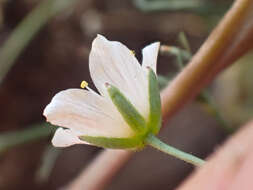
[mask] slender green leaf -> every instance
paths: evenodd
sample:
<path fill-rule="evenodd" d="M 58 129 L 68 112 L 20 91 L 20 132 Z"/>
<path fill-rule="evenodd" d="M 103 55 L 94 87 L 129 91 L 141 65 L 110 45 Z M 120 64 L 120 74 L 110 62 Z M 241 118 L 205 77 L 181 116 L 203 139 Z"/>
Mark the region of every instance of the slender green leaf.
<path fill-rule="evenodd" d="M 80 136 L 82 137 L 78 137 L 82 140 L 100 147 L 106 148 L 119 149 L 127 149 L 136 148 L 140 148 L 144 146 L 143 142 L 143 138 L 138 136 L 127 138 L 116 138 L 100 137 L 84 136 Z"/>
<path fill-rule="evenodd" d="M 118 110 L 121 114 L 124 119 L 133 130 L 139 133 L 142 133 L 146 131 L 147 127 L 146 128 L 146 123 L 143 117 L 136 109 L 131 103 L 119 90 L 119 89 L 111 85 L 109 85 L 108 88 L 108 92 L 114 104 L 117 108 Z"/>
<path fill-rule="evenodd" d="M 149 70 L 148 76 L 149 88 L 149 97 L 150 111 L 149 115 L 148 128 L 151 129 L 152 133 L 156 134 L 159 132 L 161 125 L 161 104 L 160 93 L 158 83 L 156 76 L 156 75 L 152 69 L 150 67 Z"/>

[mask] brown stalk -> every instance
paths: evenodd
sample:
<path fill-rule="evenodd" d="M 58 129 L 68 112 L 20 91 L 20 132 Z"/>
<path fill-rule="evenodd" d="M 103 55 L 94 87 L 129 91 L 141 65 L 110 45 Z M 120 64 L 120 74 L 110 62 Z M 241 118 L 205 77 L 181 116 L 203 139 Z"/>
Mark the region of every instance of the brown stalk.
<path fill-rule="evenodd" d="M 241 130 L 230 138 L 228 140 L 224 145 L 209 158 L 207 164 L 195 171 L 194 175 L 193 175 L 182 184 L 177 190 L 194 190 L 198 189 L 211 190 L 219 190 L 217 189 L 226 190 L 251 189 L 253 185 L 252 176 L 252 170 L 253 154 L 252 150 L 253 142 L 253 121 L 251 121 L 244 126 L 243 126 Z"/>
<path fill-rule="evenodd" d="M 237 0 L 232 7 L 219 24 L 214 30 L 199 50 L 194 56 L 188 65 L 187 65 L 161 94 L 162 98 L 163 117 L 168 118 L 187 102 L 196 96 L 204 86 L 214 78 L 218 73 L 231 64 L 253 47 L 253 0 Z"/>
<path fill-rule="evenodd" d="M 123 165 L 127 162 L 134 152 L 132 151 L 117 150 L 113 150 L 107 149 L 109 150 L 103 150 L 103 152 L 99 154 L 97 158 L 95 158 L 85 170 L 81 172 L 81 173 L 77 178 L 73 180 L 69 186 L 65 189 L 72 190 L 98 190 L 103 189 L 119 170 Z"/>
<path fill-rule="evenodd" d="M 234 4 L 205 42 L 189 63 L 183 70 L 170 84 L 161 94 L 162 104 L 163 120 L 167 120 L 186 103 L 193 99 L 207 83 L 209 83 L 218 73 L 231 64 L 253 47 L 253 0 L 236 0 Z M 109 184 L 113 177 L 132 155 L 132 152 L 124 151 L 119 152 L 110 150 L 104 150 L 90 165 L 68 186 L 67 190 L 78 190 L 82 189 L 91 190 L 101 190 L 108 184 Z M 90 182 L 86 187 L 85 182 Z M 110 163 L 106 161 L 111 160 Z"/>

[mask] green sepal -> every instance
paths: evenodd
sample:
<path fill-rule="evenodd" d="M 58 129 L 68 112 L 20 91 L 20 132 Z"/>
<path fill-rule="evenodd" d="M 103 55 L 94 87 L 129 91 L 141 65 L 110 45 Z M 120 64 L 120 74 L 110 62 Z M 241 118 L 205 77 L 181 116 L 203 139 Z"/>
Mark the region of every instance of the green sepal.
<path fill-rule="evenodd" d="M 161 127 L 161 120 L 162 122 L 161 115 L 161 104 L 160 93 L 157 79 L 156 75 L 152 69 L 150 68 L 148 68 L 148 85 L 149 97 L 150 111 L 149 115 L 148 124 L 147 124 L 149 129 L 153 134 L 157 134 L 159 131 Z"/>
<path fill-rule="evenodd" d="M 144 147 L 143 138 L 144 137 L 138 136 L 137 136 L 126 138 L 118 138 L 102 137 L 84 136 L 80 136 L 79 139 L 87 142 L 100 147 L 114 149 L 139 149 L 143 147 Z"/>
<path fill-rule="evenodd" d="M 121 115 L 127 123 L 133 130 L 139 134 L 142 134 L 146 132 L 147 128 L 146 123 L 143 117 L 142 116 L 131 103 L 119 90 L 119 89 L 115 87 L 112 85 L 108 85 L 108 92 L 110 96 L 112 101 L 120 113 Z"/>

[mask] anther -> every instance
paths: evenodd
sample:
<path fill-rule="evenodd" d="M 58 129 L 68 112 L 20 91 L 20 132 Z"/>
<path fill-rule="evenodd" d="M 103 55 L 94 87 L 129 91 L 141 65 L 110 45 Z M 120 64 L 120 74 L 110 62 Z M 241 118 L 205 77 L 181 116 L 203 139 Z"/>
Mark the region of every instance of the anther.
<path fill-rule="evenodd" d="M 85 81 L 82 81 L 80 85 L 81 88 L 86 88 L 88 85 L 89 84 Z"/>

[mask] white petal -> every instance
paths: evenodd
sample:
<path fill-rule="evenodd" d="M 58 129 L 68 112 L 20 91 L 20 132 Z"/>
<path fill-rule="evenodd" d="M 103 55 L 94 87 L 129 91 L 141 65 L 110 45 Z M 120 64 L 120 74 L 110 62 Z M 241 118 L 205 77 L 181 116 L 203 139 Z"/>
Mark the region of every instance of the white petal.
<path fill-rule="evenodd" d="M 142 51 L 143 57 L 142 66 L 145 70 L 145 67 L 151 67 L 156 74 L 157 63 L 157 59 L 159 51 L 160 43 L 158 42 L 154 42 L 156 43 L 153 43 L 145 47 Z"/>
<path fill-rule="evenodd" d="M 95 136 L 116 137 L 128 137 L 133 135 L 133 131 L 125 122 L 119 114 L 115 107 L 105 98 L 93 92 L 81 89 L 69 89 L 60 92 L 56 94 L 49 105 L 45 109 L 43 114 L 45 115 L 48 121 L 55 125 L 72 129 L 72 130 L 80 132 L 83 135 Z"/>
<path fill-rule="evenodd" d="M 99 34 L 92 44 L 92 48 L 89 59 L 89 64 L 91 76 L 96 86 L 100 93 L 104 96 L 108 96 L 107 91 L 104 85 L 106 82 L 115 86 L 125 95 L 143 116 L 146 117 L 149 109 L 148 98 L 147 80 L 145 74 L 142 69 L 140 65 L 135 57 L 127 47 L 122 44 L 118 42 L 113 41 L 109 41 L 104 37 Z"/>
<path fill-rule="evenodd" d="M 69 129 L 58 128 L 55 133 L 53 138 L 52 141 L 53 146 L 58 147 L 67 147 L 76 144 L 89 144 L 84 141 L 81 141 L 75 133 Z"/>

